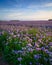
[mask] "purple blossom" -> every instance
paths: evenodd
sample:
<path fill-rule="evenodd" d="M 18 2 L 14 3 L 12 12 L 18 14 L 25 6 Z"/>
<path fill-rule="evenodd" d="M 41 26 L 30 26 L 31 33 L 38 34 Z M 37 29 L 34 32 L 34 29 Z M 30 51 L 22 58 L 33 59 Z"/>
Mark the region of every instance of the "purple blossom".
<path fill-rule="evenodd" d="M 41 48 L 36 48 L 37 51 L 41 50 Z"/>
<path fill-rule="evenodd" d="M 48 49 L 50 47 L 48 45 L 44 48 Z"/>
<path fill-rule="evenodd" d="M 28 46 L 32 47 L 31 43 L 29 43 Z"/>
<path fill-rule="evenodd" d="M 23 51 L 21 50 L 12 50 L 12 52 L 16 53 L 14 54 L 23 53 Z"/>
<path fill-rule="evenodd" d="M 32 65 L 32 62 L 28 63 L 31 65 Z"/>
<path fill-rule="evenodd" d="M 20 57 L 16 59 L 19 61 L 21 61 L 23 59 Z"/>
<path fill-rule="evenodd" d="M 47 45 L 52 46 L 52 42 L 48 42 L 50 43 Z"/>
<path fill-rule="evenodd" d="M 33 49 L 32 48 L 28 48 L 28 51 L 33 52 Z"/>
<path fill-rule="evenodd" d="M 18 50 L 18 53 L 23 53 L 23 51 L 22 50 Z"/>
<path fill-rule="evenodd" d="M 38 54 L 36 55 L 34 55 L 34 59 L 38 59 L 42 57 Z"/>
<path fill-rule="evenodd" d="M 49 52 L 46 48 L 45 51 L 48 55 L 49 53 Z"/>
<path fill-rule="evenodd" d="M 17 54 L 19 52 L 16 50 L 12 50 L 13 53 Z"/>
<path fill-rule="evenodd" d="M 41 50 L 44 51 L 46 49 L 43 47 L 41 47 Z"/>

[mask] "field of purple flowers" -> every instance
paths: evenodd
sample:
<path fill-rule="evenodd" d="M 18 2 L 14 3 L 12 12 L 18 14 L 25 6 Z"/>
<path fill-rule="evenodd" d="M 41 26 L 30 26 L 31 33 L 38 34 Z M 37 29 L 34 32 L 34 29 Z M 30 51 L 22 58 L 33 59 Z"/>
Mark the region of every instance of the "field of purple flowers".
<path fill-rule="evenodd" d="M 5 27 L 1 26 L 0 35 L 0 55 L 4 56 L 3 57 L 3 59 L 7 61 L 9 65 L 52 65 L 52 29 L 51 28 L 47 28 L 43 27 L 44 28 L 40 27 L 38 28 L 34 28 L 32 27 L 33 28 L 22 26 L 17 26 L 19 27 L 11 26 L 7 26 L 9 27 L 5 26 Z M 3 29 L 1 28 L 3 27 Z"/>

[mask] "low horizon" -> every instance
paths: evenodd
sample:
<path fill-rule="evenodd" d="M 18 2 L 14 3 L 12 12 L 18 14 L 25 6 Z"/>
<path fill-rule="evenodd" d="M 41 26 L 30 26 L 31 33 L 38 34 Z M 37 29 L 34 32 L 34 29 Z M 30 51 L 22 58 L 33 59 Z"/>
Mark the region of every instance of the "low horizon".
<path fill-rule="evenodd" d="M 48 21 L 50 19 L 45 20 L 41 19 L 43 20 L 0 20 L 1 21 Z M 52 20 L 52 19 L 51 18 L 51 20 Z"/>
<path fill-rule="evenodd" d="M 10 19 L 12 20 L 0 20 L 1 21 L 52 21 L 52 19 L 48 19 L 44 20 L 45 19 L 40 20 L 42 19 L 38 20 L 21 20 L 15 19 L 17 20 L 13 19 L 14 20 Z"/>

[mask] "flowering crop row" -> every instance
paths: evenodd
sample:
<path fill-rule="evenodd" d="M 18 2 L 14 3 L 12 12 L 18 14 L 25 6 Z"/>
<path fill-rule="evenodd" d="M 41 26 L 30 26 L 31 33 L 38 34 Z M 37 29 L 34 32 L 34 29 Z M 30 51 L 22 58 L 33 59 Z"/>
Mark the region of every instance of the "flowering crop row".
<path fill-rule="evenodd" d="M 52 33 L 52 29 L 40 28 L 26 28 L 28 29 L 24 28 L 23 27 L 23 31 L 20 27 L 18 30 L 12 31 L 8 30 L 10 31 L 6 30 L 8 31 L 1 30 L 3 31 L 0 31 L 0 50 L 2 54 L 4 59 L 10 64 L 8 65 L 52 65 L 52 51 L 51 53 L 52 49 L 52 36 L 50 34 Z"/>

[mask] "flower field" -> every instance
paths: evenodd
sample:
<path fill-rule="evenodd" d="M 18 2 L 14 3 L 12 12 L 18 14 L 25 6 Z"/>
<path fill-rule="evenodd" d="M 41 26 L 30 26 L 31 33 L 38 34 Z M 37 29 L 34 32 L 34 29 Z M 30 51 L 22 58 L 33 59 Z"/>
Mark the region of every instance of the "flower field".
<path fill-rule="evenodd" d="M 1 25 L 0 34 L 0 55 L 2 55 L 4 60 L 6 60 L 7 61 L 9 65 L 52 65 L 52 29 L 48 27 L 49 28 L 43 27 L 35 28 L 31 27 L 33 28 L 30 27 L 20 26 L 17 27 L 13 26 L 9 27 L 11 26 L 6 27 L 8 26 L 4 27 L 3 26 L 3 30 Z"/>

